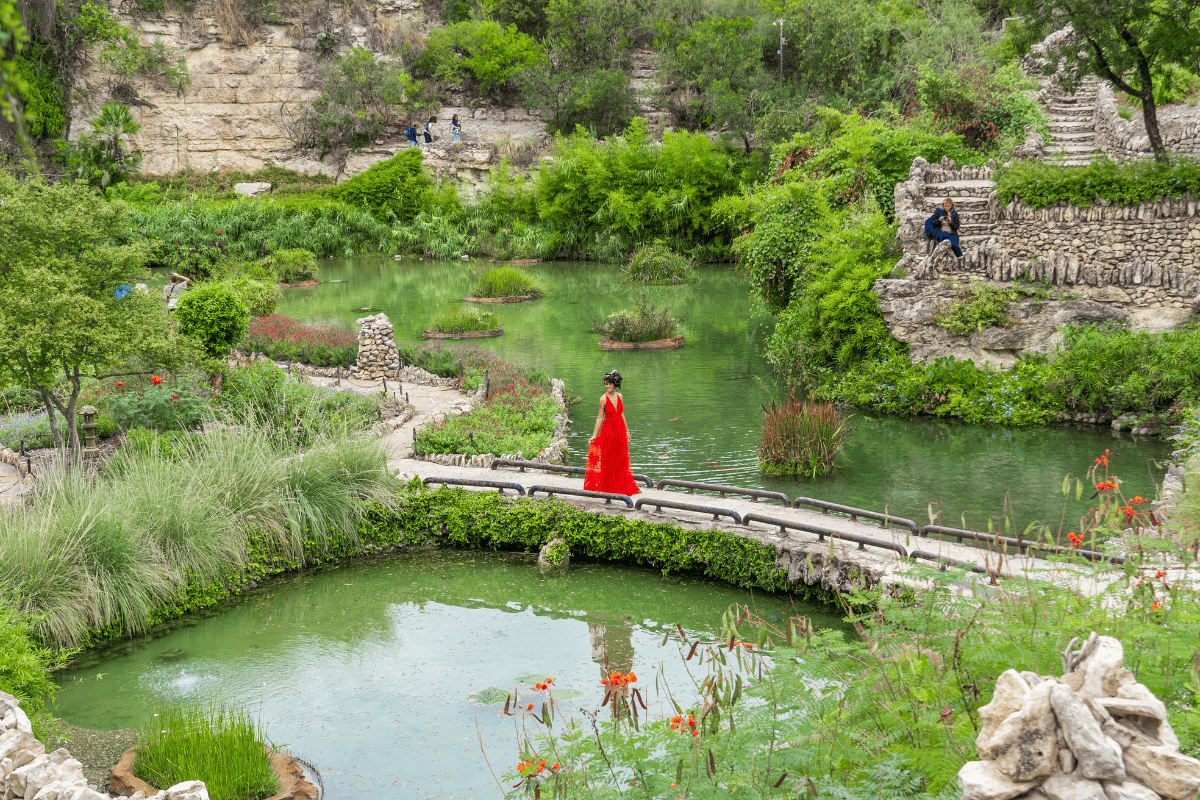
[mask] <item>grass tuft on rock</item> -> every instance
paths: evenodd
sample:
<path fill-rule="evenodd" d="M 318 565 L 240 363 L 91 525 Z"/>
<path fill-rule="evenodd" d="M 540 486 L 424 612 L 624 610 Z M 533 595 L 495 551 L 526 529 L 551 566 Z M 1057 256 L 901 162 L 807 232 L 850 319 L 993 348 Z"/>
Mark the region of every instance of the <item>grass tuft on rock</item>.
<path fill-rule="evenodd" d="M 676 318 L 670 314 L 669 308 L 664 308 L 660 311 L 643 295 L 639 300 L 636 309 L 623 309 L 611 314 L 603 321 L 592 320 L 592 331 L 600 333 L 612 340 L 622 342 L 647 342 L 670 338 L 678 334 L 681 325 L 686 319 L 686 315 Z"/>
<path fill-rule="evenodd" d="M 641 247 L 631 258 L 622 271 L 628 281 L 635 283 L 661 285 L 675 285 L 689 282 L 693 278 L 694 270 L 693 262 L 662 244 L 656 243 Z"/>
<path fill-rule="evenodd" d="M 454 334 L 495 330 L 500 327 L 498 319 L 494 313 L 471 308 L 463 308 L 442 313 L 434 318 L 431 329 L 443 333 Z"/>
<path fill-rule="evenodd" d="M 513 266 L 498 266 L 486 270 L 480 277 L 472 293 L 474 297 L 498 298 L 530 296 L 536 298 L 544 297 L 544 288 L 529 272 Z"/>

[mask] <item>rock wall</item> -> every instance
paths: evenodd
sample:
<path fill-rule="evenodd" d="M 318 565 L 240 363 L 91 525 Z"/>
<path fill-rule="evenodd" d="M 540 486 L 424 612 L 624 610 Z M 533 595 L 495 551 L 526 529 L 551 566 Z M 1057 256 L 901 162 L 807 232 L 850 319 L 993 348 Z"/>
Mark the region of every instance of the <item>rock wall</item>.
<path fill-rule="evenodd" d="M 1121 118 L 1115 94 L 1107 84 L 1100 83 L 1098 93 L 1098 101 L 1094 123 L 1097 147 L 1112 160 L 1119 160 L 1153 156 L 1140 107 L 1135 109 L 1129 119 Z M 1156 113 L 1163 145 L 1168 151 L 1193 155 L 1200 154 L 1200 106 L 1177 104 L 1157 108 Z"/>
<path fill-rule="evenodd" d="M 875 283 L 881 311 L 894 338 L 908 342 L 914 361 L 945 356 L 970 359 L 978 365 L 1008 366 L 1022 353 L 1048 353 L 1058 344 L 1060 328 L 1074 324 L 1120 322 L 1153 332 L 1177 328 L 1200 308 L 1200 201 L 1188 195 L 1135 206 L 1100 205 L 1085 208 L 1063 205 L 1036 210 L 1016 200 L 1002 207 L 990 186 L 990 168 L 958 168 L 948 158 L 933 166 L 920 157 L 914 161 L 907 181 L 897 185 L 894 192 L 902 257 L 890 278 Z M 963 288 L 973 282 L 1026 289 L 1033 297 L 1010 306 L 1011 325 L 958 336 L 933 324 L 934 316 L 961 295 Z M 971 216 L 971 236 L 964 238 L 964 258 L 956 258 L 945 243 L 934 250 L 923 234 L 923 222 L 939 199 L 957 185 L 977 194 L 964 201 L 978 203 L 980 210 L 963 211 Z"/>
<path fill-rule="evenodd" d="M 317 33 L 332 35 L 344 51 L 356 45 L 383 53 L 404 36 L 422 37 L 427 25 L 418 0 L 371 0 L 344 5 L 318 0 L 295 9 L 282 24 L 263 24 L 230 33 L 214 0 L 203 0 L 191 11 L 167 10 L 159 19 L 140 19 L 121 14 L 119 0 L 109 0 L 113 13 L 124 25 L 184 55 L 193 83 L 183 94 L 149 80 L 136 81 L 133 87 L 140 99 L 133 109 L 143 128 L 130 141 L 144 153 L 143 171 L 153 174 L 169 174 L 184 170 L 255 170 L 269 163 L 307 174 L 324 174 L 340 178 L 355 175 L 406 146 L 402 132 L 407 122 L 398 121 L 387 134 L 359 152 L 324 156 L 295 150 L 286 132 L 284 120 L 320 94 Z M 496 158 L 495 145 L 523 139 L 543 142 L 547 139 L 542 122 L 534 113 L 452 93 L 438 115 L 441 122 L 434 145 L 427 152 L 427 164 L 435 174 L 449 174 L 471 184 L 483 180 Z M 120 81 L 96 65 L 83 81 L 72 114 L 72 136 L 84 130 L 101 104 L 117 92 L 130 93 Z M 456 113 L 463 124 L 463 146 L 452 145 L 448 120 Z"/>
<path fill-rule="evenodd" d="M 73 758 L 64 747 L 47 754 L 44 744 L 34 737 L 29 719 L 19 707 L 19 700 L 0 690 L 0 796 L 8 800 L 110 800 L 108 795 L 87 784 L 81 762 Z M 210 800 L 205 784 L 200 781 L 187 781 L 155 794 L 155 800 Z"/>
<path fill-rule="evenodd" d="M 1063 657 L 1064 674 L 1057 678 L 1009 669 L 998 677 L 992 701 L 979 710 L 981 729 L 975 742 L 979 761 L 967 762 L 957 775 L 963 800 L 1146 800 L 1194 800 L 1200 790 L 1200 761 L 1180 753 L 1179 742 L 1168 720 L 1165 705 L 1123 665 L 1123 647 L 1118 640 L 1093 633 L 1079 651 L 1073 651 L 1074 639 Z"/>

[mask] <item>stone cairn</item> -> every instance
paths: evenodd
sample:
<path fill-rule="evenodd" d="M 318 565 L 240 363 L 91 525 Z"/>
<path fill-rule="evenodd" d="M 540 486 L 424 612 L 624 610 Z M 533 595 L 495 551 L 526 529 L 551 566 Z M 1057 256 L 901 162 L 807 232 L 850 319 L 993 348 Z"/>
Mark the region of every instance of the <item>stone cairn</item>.
<path fill-rule="evenodd" d="M 82 765 L 64 747 L 47 754 L 43 743 L 34 737 L 29 719 L 19 707 L 19 701 L 11 695 L 0 691 L 0 798 L 7 800 L 111 800 L 108 795 L 87 784 Z M 153 795 L 153 800 L 210 800 L 206 786 L 202 781 L 187 781 Z M 152 800 L 139 793 L 139 800 Z"/>
<path fill-rule="evenodd" d="M 351 373 L 351 377 L 372 380 L 382 378 L 396 378 L 400 365 L 399 353 L 394 340 L 394 329 L 386 314 L 381 313 L 356 320 L 361 327 L 358 337 L 358 347 L 357 362 Z"/>
<path fill-rule="evenodd" d="M 1078 651 L 1073 650 L 1079 639 L 1072 640 L 1063 657 L 1064 674 L 1059 679 L 1010 669 L 999 676 L 992 701 L 980 709 L 982 728 L 975 742 L 980 760 L 966 763 L 957 774 L 963 800 L 1136 800 L 1194 800 L 1200 790 L 1200 761 L 1180 753 L 1179 742 L 1167 719 L 1165 705 L 1123 665 L 1123 649 L 1119 640 L 1093 633 Z"/>

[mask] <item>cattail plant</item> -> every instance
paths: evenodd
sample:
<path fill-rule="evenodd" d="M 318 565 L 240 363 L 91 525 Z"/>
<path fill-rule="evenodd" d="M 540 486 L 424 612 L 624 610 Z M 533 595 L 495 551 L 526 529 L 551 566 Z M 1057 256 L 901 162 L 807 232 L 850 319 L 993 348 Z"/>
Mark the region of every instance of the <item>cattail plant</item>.
<path fill-rule="evenodd" d="M 764 417 L 758 458 L 763 471 L 772 474 L 797 474 L 815 477 L 831 471 L 838 453 L 843 449 L 846 432 L 845 419 L 831 403 L 810 399 L 799 401 L 791 394 L 788 400 L 778 405 L 773 399 L 769 407 L 763 405 Z"/>

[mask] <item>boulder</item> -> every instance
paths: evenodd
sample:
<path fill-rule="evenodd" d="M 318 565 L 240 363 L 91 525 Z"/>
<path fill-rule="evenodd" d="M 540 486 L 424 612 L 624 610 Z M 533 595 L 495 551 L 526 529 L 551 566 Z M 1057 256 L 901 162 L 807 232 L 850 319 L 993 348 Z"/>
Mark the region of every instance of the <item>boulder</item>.
<path fill-rule="evenodd" d="M 985 747 L 984 757 L 992 760 L 1001 772 L 1016 781 L 1027 781 L 1051 775 L 1058 763 L 1057 720 L 1050 704 L 1050 692 L 1057 683 L 1041 682 L 1029 692 L 1020 710 L 1008 716 L 999 726 Z"/>
<path fill-rule="evenodd" d="M 1124 670 L 1123 659 L 1123 647 L 1116 638 L 1105 636 L 1100 636 L 1092 653 L 1080 664 L 1078 669 L 1083 671 L 1083 682 L 1079 691 L 1084 697 L 1095 698 L 1115 695 L 1118 687 L 1116 680 L 1123 676 L 1117 672 Z"/>
<path fill-rule="evenodd" d="M 973 761 L 964 765 L 958 773 L 958 782 L 962 795 L 962 800 L 1010 800 L 1033 789 L 1038 785 L 1036 781 L 1017 782 L 1011 779 L 999 771 L 992 763 L 984 761 Z"/>
<path fill-rule="evenodd" d="M 206 786 L 202 781 L 196 780 L 179 783 L 165 790 L 164 800 L 209 800 L 209 797 Z"/>
<path fill-rule="evenodd" d="M 1051 800 L 1108 800 L 1103 787 L 1099 782 L 1081 778 L 1076 775 L 1055 774 L 1041 785 L 1041 791 Z"/>
<path fill-rule="evenodd" d="M 233 190 L 236 194 L 247 197 L 255 197 L 271 190 L 272 184 L 265 182 L 248 182 L 244 183 L 238 183 L 234 185 Z"/>
<path fill-rule="evenodd" d="M 1108 800 L 1162 800 L 1156 792 L 1141 784 L 1130 780 L 1116 782 L 1110 781 L 1104 783 L 1104 788 Z"/>
<path fill-rule="evenodd" d="M 1109 739 L 1104 734 L 1099 723 L 1091 712 L 1070 688 L 1062 684 L 1053 684 L 1050 695 L 1051 705 L 1062 727 L 1067 744 L 1078 761 L 1082 777 L 1094 780 L 1110 780 L 1125 778 L 1125 772 L 1119 753 L 1114 751 Z"/>
<path fill-rule="evenodd" d="M 0 735 L 0 760 L 11 758 L 13 769 L 24 766 L 45 753 L 44 745 L 30 733 L 15 729 L 11 729 Z"/>
<path fill-rule="evenodd" d="M 1151 747 L 1134 744 L 1125 750 L 1125 763 L 1128 774 L 1157 793 L 1172 800 L 1194 800 L 1200 790 L 1200 760 L 1192 758 L 1166 746 L 1155 746 Z"/>
<path fill-rule="evenodd" d="M 9 787 L 19 796 L 33 799 L 43 787 L 55 782 L 70 784 L 86 785 L 81 763 L 69 757 L 58 763 L 51 758 L 63 750 L 51 755 L 41 755 L 23 766 L 13 770 L 9 777 Z"/>
<path fill-rule="evenodd" d="M 976 740 L 976 749 L 980 758 L 986 758 L 985 753 L 991 738 L 1005 719 L 1022 708 L 1029 693 L 1029 686 L 1016 670 L 1010 669 L 1002 673 L 997 679 L 993 696 L 990 702 L 979 709 L 981 728 Z"/>

